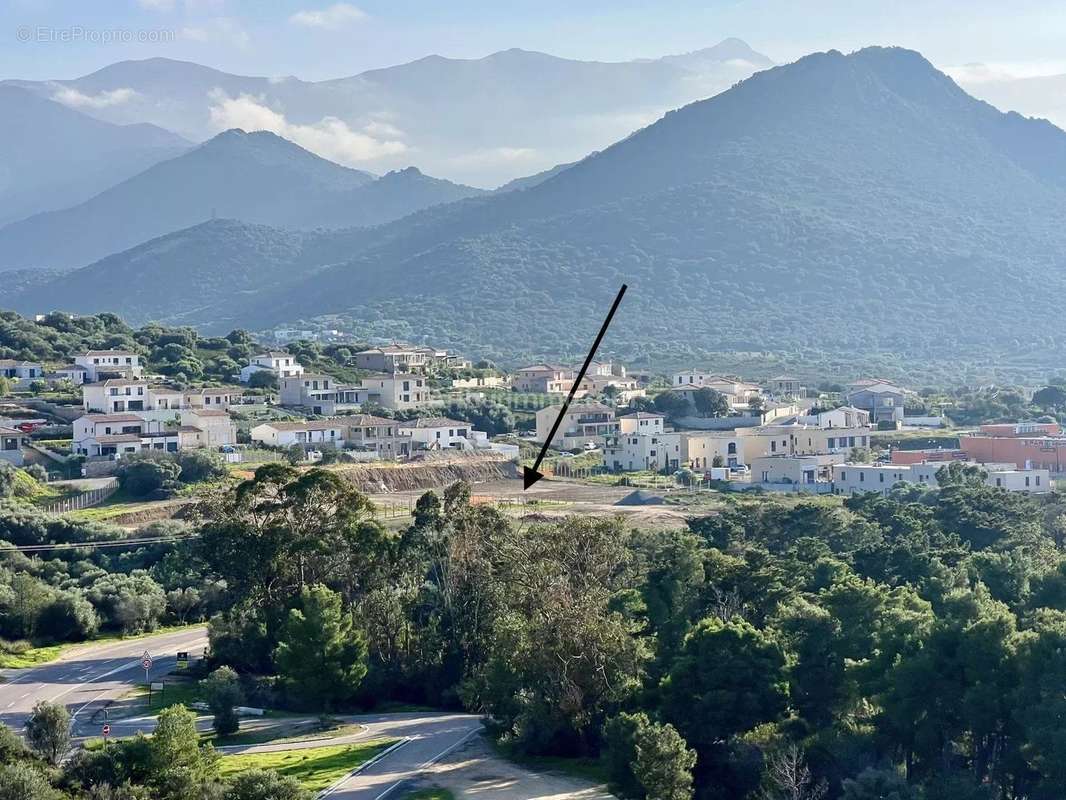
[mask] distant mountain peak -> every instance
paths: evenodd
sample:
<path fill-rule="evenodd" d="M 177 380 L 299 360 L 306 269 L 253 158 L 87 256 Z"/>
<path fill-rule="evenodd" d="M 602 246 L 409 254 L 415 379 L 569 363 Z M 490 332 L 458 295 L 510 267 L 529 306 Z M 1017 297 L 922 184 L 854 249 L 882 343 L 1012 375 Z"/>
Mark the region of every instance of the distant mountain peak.
<path fill-rule="evenodd" d="M 730 37 L 708 47 L 685 53 L 665 56 L 659 60 L 665 63 L 670 63 L 678 66 L 692 68 L 706 67 L 727 62 L 742 62 L 761 67 L 769 67 L 775 63 L 767 56 L 755 50 L 744 40 L 734 37 Z"/>

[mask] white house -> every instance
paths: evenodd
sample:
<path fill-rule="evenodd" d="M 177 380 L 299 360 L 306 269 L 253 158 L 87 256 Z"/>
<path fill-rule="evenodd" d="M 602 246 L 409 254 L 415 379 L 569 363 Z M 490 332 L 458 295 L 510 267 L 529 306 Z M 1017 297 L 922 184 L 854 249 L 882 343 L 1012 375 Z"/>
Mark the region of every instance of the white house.
<path fill-rule="evenodd" d="M 303 374 L 305 368 L 291 354 L 281 351 L 270 351 L 253 356 L 247 365 L 240 370 L 240 382 L 247 384 L 254 373 L 265 371 L 273 372 L 279 379 L 299 376 Z"/>
<path fill-rule="evenodd" d="M 180 448 L 180 432 L 178 428 L 158 421 L 146 420 L 134 414 L 89 414 L 75 420 L 73 427 L 73 453 L 93 457 L 108 456 L 118 458 L 128 454 L 149 450 L 168 452 L 177 452 Z"/>
<path fill-rule="evenodd" d="M 608 438 L 603 451 L 603 463 L 610 471 L 650 471 L 677 470 L 682 464 L 681 433 L 655 433 L 621 434 Z"/>
<path fill-rule="evenodd" d="M 24 462 L 24 450 L 30 438 L 25 432 L 18 429 L 0 425 L 0 458 L 16 466 L 21 466 Z"/>
<path fill-rule="evenodd" d="M 427 417 L 399 423 L 398 430 L 399 435 L 410 438 L 414 446 L 412 450 L 472 449 L 475 445 L 471 423 L 458 421 L 444 417 Z"/>
<path fill-rule="evenodd" d="M 86 376 L 88 371 L 85 366 L 78 364 L 71 364 L 58 368 L 54 374 L 56 378 L 61 380 L 65 379 L 76 385 L 82 385 L 86 380 Z"/>
<path fill-rule="evenodd" d="M 243 393 L 226 387 L 211 387 L 199 389 L 183 390 L 168 386 L 123 378 L 82 385 L 83 407 L 89 413 L 154 412 L 165 412 L 201 408 L 217 410 L 226 410 Z M 156 413 L 157 418 L 170 418 L 175 415 Z"/>
<path fill-rule="evenodd" d="M 294 445 L 331 445 L 339 448 L 344 446 L 347 432 L 347 424 L 342 417 L 337 419 L 314 420 L 295 422 L 270 422 L 261 424 L 252 428 L 250 434 L 252 441 L 275 447 L 288 447 Z"/>
<path fill-rule="evenodd" d="M 664 433 L 665 415 L 648 412 L 635 412 L 617 417 L 620 433 L 627 434 Z"/>
<path fill-rule="evenodd" d="M 147 382 L 123 378 L 117 378 L 82 385 L 83 408 L 86 412 L 111 414 L 129 411 L 140 411 L 148 409 L 148 392 L 149 386 Z"/>
<path fill-rule="evenodd" d="M 369 400 L 369 391 L 356 387 L 342 385 L 332 376 L 314 373 L 304 373 L 300 375 L 280 379 L 279 403 L 284 407 L 306 409 L 313 414 L 330 416 L 342 411 L 357 410 Z"/>
<path fill-rule="evenodd" d="M 42 364 L 38 362 L 34 362 L 10 359 L 0 359 L 0 376 L 22 381 L 28 381 L 40 378 L 44 376 L 44 369 Z"/>
<path fill-rule="evenodd" d="M 398 373 L 380 373 L 361 379 L 360 387 L 366 394 L 366 402 L 394 410 L 400 410 L 412 408 L 427 404 L 431 399 L 426 378 L 420 374 Z"/>
<path fill-rule="evenodd" d="M 139 378 L 143 370 L 138 353 L 125 350 L 91 350 L 74 357 L 74 363 L 86 369 L 85 380 L 89 382 L 97 382 L 109 377 Z"/>
<path fill-rule="evenodd" d="M 945 462 L 922 462 L 908 465 L 898 464 L 877 465 L 844 463 L 832 467 L 833 490 L 834 494 L 853 494 L 871 492 L 886 494 L 898 483 L 916 483 L 936 489 L 938 485 L 936 473 L 946 466 Z M 1050 492 L 1052 488 L 1049 469 L 1017 469 L 1012 465 L 985 464 L 981 467 L 986 473 L 985 484 L 1011 491 L 1018 491 L 1039 494 Z"/>
<path fill-rule="evenodd" d="M 237 430 L 235 424 L 227 412 L 221 409 L 194 408 L 180 411 L 181 433 L 181 449 L 206 448 L 215 448 L 235 445 L 237 441 Z"/>

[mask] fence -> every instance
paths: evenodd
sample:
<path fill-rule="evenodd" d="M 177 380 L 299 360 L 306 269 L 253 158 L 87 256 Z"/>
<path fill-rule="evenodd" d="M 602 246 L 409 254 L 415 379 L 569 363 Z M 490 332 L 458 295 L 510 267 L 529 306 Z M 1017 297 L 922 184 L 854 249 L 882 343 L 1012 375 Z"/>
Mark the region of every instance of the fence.
<path fill-rule="evenodd" d="M 414 498 L 398 498 L 387 502 L 374 501 L 375 510 L 378 516 L 384 519 L 392 519 L 405 517 L 413 515 L 414 507 L 417 500 Z"/>
<path fill-rule="evenodd" d="M 118 479 L 111 479 L 100 487 L 42 506 L 44 511 L 57 514 L 72 512 L 93 506 L 103 502 L 116 492 L 119 487 Z"/>

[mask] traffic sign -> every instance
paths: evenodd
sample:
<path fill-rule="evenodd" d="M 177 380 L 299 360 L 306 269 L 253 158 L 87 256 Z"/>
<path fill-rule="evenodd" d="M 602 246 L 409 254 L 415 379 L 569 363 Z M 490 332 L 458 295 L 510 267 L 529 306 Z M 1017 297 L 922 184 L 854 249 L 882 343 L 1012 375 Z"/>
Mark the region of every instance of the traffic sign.
<path fill-rule="evenodd" d="M 104 724 L 102 728 L 102 736 L 106 737 L 110 734 L 111 730 L 111 726 L 108 724 Z"/>
<path fill-rule="evenodd" d="M 187 669 L 189 665 L 189 655 L 187 651 L 178 651 L 176 655 L 176 665 L 178 669 Z"/>
<path fill-rule="evenodd" d="M 152 659 L 150 657 L 146 657 L 142 659 L 142 667 L 147 671 L 152 667 L 153 663 Z"/>

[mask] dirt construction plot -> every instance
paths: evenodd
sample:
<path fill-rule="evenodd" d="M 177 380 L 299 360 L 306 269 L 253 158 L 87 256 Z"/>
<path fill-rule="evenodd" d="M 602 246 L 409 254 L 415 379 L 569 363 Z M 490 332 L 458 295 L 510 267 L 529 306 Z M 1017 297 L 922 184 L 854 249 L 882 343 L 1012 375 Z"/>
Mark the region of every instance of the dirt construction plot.
<path fill-rule="evenodd" d="M 551 479 L 542 480 L 524 492 L 521 480 L 515 479 L 472 484 L 472 502 L 497 502 L 512 516 L 521 521 L 534 522 L 549 521 L 573 514 L 590 514 L 606 516 L 622 516 L 636 524 L 647 527 L 684 527 L 686 516 L 680 507 L 659 505 L 643 506 L 620 506 L 615 504 L 633 492 L 632 487 L 617 487 L 590 485 Z M 373 500 L 385 503 L 418 499 L 424 490 L 401 492 L 373 496 Z"/>
<path fill-rule="evenodd" d="M 483 736 L 475 736 L 429 768 L 398 797 L 423 789 L 437 787 L 451 791 L 456 798 L 476 798 L 480 800 L 615 800 L 604 788 L 584 780 L 554 772 L 535 772 L 501 758 L 493 752 Z"/>

